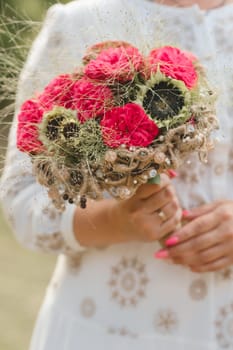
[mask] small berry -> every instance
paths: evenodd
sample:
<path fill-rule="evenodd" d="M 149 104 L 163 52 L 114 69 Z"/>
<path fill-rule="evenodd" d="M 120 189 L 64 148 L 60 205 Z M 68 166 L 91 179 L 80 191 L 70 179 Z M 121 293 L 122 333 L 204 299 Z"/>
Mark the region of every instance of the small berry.
<path fill-rule="evenodd" d="M 63 198 L 65 201 L 69 199 L 68 193 L 67 195 L 66 192 L 63 196 Z"/>

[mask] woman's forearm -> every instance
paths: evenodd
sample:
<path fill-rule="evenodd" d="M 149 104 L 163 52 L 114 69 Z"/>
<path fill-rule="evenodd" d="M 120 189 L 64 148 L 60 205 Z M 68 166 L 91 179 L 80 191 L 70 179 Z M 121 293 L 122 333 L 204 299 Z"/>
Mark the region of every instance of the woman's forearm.
<path fill-rule="evenodd" d="M 106 199 L 101 201 L 88 201 L 86 209 L 77 208 L 74 217 L 74 233 L 77 240 L 83 247 L 97 247 L 106 246 L 114 244 L 132 241 L 139 241 L 150 242 L 161 239 L 176 228 L 181 219 L 182 213 L 175 191 L 171 184 L 170 180 L 165 174 L 162 178 L 160 185 L 150 185 L 148 184 L 142 185 L 135 195 L 129 199 L 125 200 Z M 161 219 L 159 213 L 161 210 L 164 212 L 165 220 Z"/>
<path fill-rule="evenodd" d="M 88 201 L 87 208 L 83 209 L 77 207 L 74 217 L 74 232 L 75 236 L 78 241 L 82 246 L 91 247 L 98 247 L 120 243 L 125 242 L 126 238 L 121 229 L 119 223 L 114 220 L 114 213 L 115 199 L 106 199 L 101 201 Z"/>

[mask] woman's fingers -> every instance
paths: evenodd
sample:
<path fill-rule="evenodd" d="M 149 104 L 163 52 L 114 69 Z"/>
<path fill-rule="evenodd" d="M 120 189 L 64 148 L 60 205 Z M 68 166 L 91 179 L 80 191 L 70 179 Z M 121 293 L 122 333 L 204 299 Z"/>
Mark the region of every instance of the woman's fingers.
<path fill-rule="evenodd" d="M 183 262 L 187 265 L 194 267 L 199 267 L 203 265 L 208 264 L 216 260 L 228 255 L 229 251 L 229 248 L 227 244 L 218 244 L 212 247 L 198 252 L 198 253 L 190 255 L 183 256 Z"/>
<path fill-rule="evenodd" d="M 160 208 L 160 209 L 164 215 L 164 218 L 161 218 L 164 224 L 164 222 L 165 222 L 174 216 L 178 213 L 179 221 L 180 223 L 182 216 L 182 209 L 179 204 L 178 202 L 179 201 L 175 199 L 171 201 L 170 201 Z"/>
<path fill-rule="evenodd" d="M 189 240 L 202 234 L 206 232 L 214 230 L 218 225 L 219 223 L 219 218 L 216 214 L 215 216 L 213 211 L 207 214 L 196 218 L 186 224 L 181 228 L 175 232 L 173 234 L 166 242 L 167 247 L 168 246 L 172 246 L 174 241 L 176 240 L 176 243 L 179 244 L 185 241 Z"/>
<path fill-rule="evenodd" d="M 146 199 L 143 200 L 143 208 L 149 213 L 154 213 L 155 211 L 162 210 L 164 211 L 165 206 L 170 203 L 174 208 L 176 211 L 179 207 L 179 205 L 178 200 L 176 196 L 174 188 L 169 184 L 161 189 L 159 192 L 155 193 Z"/>
<path fill-rule="evenodd" d="M 221 202 L 212 202 L 214 203 L 209 203 L 196 208 L 191 209 L 189 210 L 185 210 L 185 218 L 190 219 L 190 220 L 205 214 L 209 213 L 215 209 L 219 204 Z"/>
<path fill-rule="evenodd" d="M 182 210 L 180 209 L 178 209 L 178 210 L 174 212 L 172 216 L 167 220 L 166 220 L 161 224 L 159 234 L 158 239 L 161 239 L 167 235 L 175 230 L 181 223 L 182 214 Z"/>
<path fill-rule="evenodd" d="M 219 270 L 221 270 L 231 265 L 232 265 L 232 259 L 228 256 L 223 256 L 222 258 L 218 259 L 207 264 L 202 265 L 198 266 L 191 266 L 191 270 L 194 272 L 202 273 L 218 271 Z"/>
<path fill-rule="evenodd" d="M 160 177 L 160 184 L 156 185 L 157 184 L 150 184 L 148 183 L 140 186 L 137 191 L 134 197 L 134 199 L 138 199 L 141 200 L 149 198 L 149 197 L 158 192 L 165 187 L 171 183 L 171 181 L 167 175 L 165 174 L 161 174 Z"/>
<path fill-rule="evenodd" d="M 229 245 L 225 243 L 226 244 L 222 243 L 223 244 L 218 244 L 208 249 L 201 251 L 197 254 L 196 263 L 193 265 L 197 267 L 208 264 L 222 258 L 229 255 Z"/>
<path fill-rule="evenodd" d="M 218 229 L 215 229 L 204 234 L 200 234 L 188 240 L 169 248 L 170 255 L 174 257 L 176 257 L 182 255 L 187 255 L 191 253 L 195 253 L 209 248 L 213 246 L 214 246 L 222 241 L 222 238 L 220 234 Z"/>
<path fill-rule="evenodd" d="M 228 200 L 213 203 L 211 211 L 211 205 L 209 206 L 202 207 L 200 211 L 199 208 L 195 211 L 203 214 L 198 217 L 194 218 L 166 240 L 167 249 L 164 249 L 155 255 L 159 259 L 168 258 L 176 263 L 188 266 L 195 272 L 201 272 L 216 271 L 225 267 L 232 265 L 233 261 L 233 202 Z"/>
<path fill-rule="evenodd" d="M 181 220 L 182 215 L 182 211 L 180 206 L 174 189 L 171 184 L 171 181 L 167 174 L 161 174 L 161 183 L 158 185 L 146 184 L 141 186 L 133 197 L 120 203 L 118 206 L 124 214 L 122 217 L 125 218 L 125 226 L 129 232 L 132 231 L 134 238 L 148 242 L 157 240 L 171 232 L 173 232 Z"/>
<path fill-rule="evenodd" d="M 181 223 L 182 215 L 182 209 L 180 206 L 173 187 L 170 185 L 160 190 L 161 191 L 145 200 L 144 201 L 143 209 L 150 215 L 150 217 L 154 218 L 154 222 L 157 223 L 157 230 L 156 231 L 157 239 L 160 239 L 165 236 L 177 229 L 178 225 L 182 224 Z M 159 227 L 158 225 L 159 221 Z"/>

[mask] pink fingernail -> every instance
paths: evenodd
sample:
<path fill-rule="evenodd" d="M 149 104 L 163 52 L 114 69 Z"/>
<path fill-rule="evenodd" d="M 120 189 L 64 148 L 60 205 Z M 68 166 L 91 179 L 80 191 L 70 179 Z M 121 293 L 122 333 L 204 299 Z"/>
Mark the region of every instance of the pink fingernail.
<path fill-rule="evenodd" d="M 155 258 L 160 259 L 164 259 L 168 257 L 168 255 L 169 255 L 167 250 L 161 250 L 155 253 Z"/>
<path fill-rule="evenodd" d="M 171 169 L 168 169 L 168 173 L 170 177 L 170 178 L 174 178 L 178 176 L 178 174 L 175 170 Z"/>
<path fill-rule="evenodd" d="M 174 237 L 171 237 L 165 241 L 165 244 L 168 246 L 173 246 L 177 244 L 179 240 L 180 239 L 176 236 L 172 236 Z"/>
<path fill-rule="evenodd" d="M 184 218 L 189 216 L 190 214 L 191 213 L 187 210 L 183 210 L 182 213 L 182 215 Z"/>

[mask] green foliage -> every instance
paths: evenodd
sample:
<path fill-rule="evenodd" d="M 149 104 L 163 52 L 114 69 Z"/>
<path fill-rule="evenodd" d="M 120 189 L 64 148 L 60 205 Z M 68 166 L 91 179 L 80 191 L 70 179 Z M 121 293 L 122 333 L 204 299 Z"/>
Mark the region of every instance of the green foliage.
<path fill-rule="evenodd" d="M 45 13 L 48 8 L 52 5 L 59 2 L 60 3 L 65 3 L 63 4 L 70 2 L 70 0 L 62 0 L 58 1 L 54 0 L 39 0 L 41 1 L 35 0 L 19 0 L 21 1 L 15 0 L 5 0 L 3 6 L 2 4 L 0 10 L 2 15 L 3 11 L 4 13 L 11 14 L 11 12 L 13 8 L 16 14 L 32 19 L 30 20 L 38 21 L 42 20 Z"/>
<path fill-rule="evenodd" d="M 102 138 L 101 129 L 99 125 L 94 119 L 90 119 L 83 124 L 80 130 L 79 139 L 79 149 L 82 154 L 87 160 L 95 162 L 99 162 L 105 153 L 106 151 L 106 147 L 103 143 Z"/>

